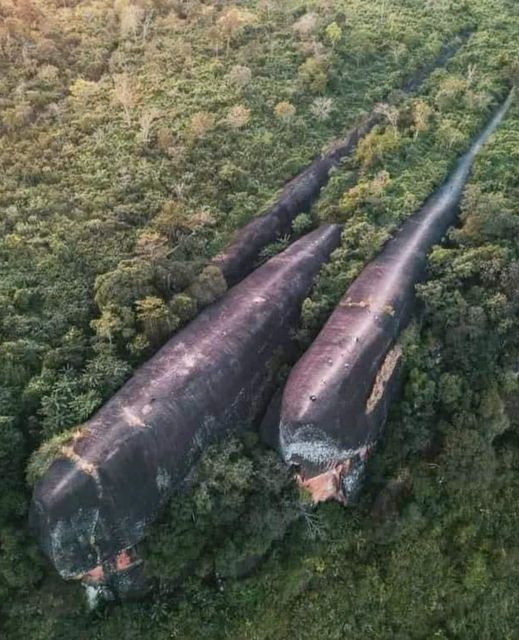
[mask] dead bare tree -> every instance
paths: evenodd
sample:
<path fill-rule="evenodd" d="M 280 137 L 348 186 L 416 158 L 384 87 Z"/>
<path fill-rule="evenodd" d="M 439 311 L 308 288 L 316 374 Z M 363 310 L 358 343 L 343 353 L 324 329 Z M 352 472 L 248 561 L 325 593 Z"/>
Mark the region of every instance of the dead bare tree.
<path fill-rule="evenodd" d="M 123 73 L 114 77 L 114 100 L 123 107 L 124 118 L 127 125 L 131 125 L 132 115 L 132 110 L 136 103 L 136 92 L 130 77 L 127 73 Z"/>
<path fill-rule="evenodd" d="M 140 129 L 139 136 L 140 140 L 143 144 L 147 144 L 149 141 L 151 129 L 153 122 L 159 118 L 161 114 L 159 110 L 155 108 L 144 110 L 139 119 Z"/>

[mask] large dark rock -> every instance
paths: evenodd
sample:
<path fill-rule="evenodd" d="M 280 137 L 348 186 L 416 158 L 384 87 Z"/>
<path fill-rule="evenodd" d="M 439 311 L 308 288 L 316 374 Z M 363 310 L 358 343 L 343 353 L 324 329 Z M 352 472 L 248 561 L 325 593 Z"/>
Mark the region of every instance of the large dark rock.
<path fill-rule="evenodd" d="M 127 570 L 134 559 L 125 552 L 143 537 L 148 523 L 153 520 L 172 490 L 180 484 L 202 451 L 217 438 L 256 419 L 264 409 L 273 389 L 276 362 L 280 351 L 290 348 L 292 332 L 298 321 L 302 303 L 320 267 L 340 241 L 341 227 L 328 224 L 307 235 L 258 269 L 176 335 L 119 390 L 80 431 L 35 487 L 30 513 L 30 522 L 42 548 L 64 578 L 78 578 L 88 573 L 87 580 L 101 582 L 117 568 Z"/>
<path fill-rule="evenodd" d="M 510 97 L 499 109 L 465 155 L 461 157 L 450 177 L 415 215 L 407 220 L 374 260 L 368 264 L 349 289 L 312 345 L 292 370 L 283 393 L 280 421 L 280 448 L 287 463 L 299 467 L 301 482 L 310 489 L 316 500 L 336 498 L 342 501 L 349 499 L 357 491 L 364 461 L 374 443 L 387 415 L 388 404 L 395 393 L 399 358 L 398 345 L 394 347 L 395 341 L 410 319 L 413 310 L 415 284 L 424 277 L 427 253 L 444 235 L 456 217 L 458 204 L 474 158 L 483 143 L 496 127 L 510 104 Z"/>

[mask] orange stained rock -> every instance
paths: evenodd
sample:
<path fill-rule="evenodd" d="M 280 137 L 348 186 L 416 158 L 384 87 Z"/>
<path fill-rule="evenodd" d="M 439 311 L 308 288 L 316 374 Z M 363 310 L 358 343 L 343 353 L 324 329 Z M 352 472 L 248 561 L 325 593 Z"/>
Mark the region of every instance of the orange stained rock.
<path fill-rule="evenodd" d="M 116 570 L 118 571 L 126 569 L 133 563 L 132 559 L 127 551 L 128 550 L 124 550 L 118 554 L 116 558 Z"/>
<path fill-rule="evenodd" d="M 335 500 L 343 504 L 347 503 L 342 490 L 342 476 L 349 471 L 352 462 L 348 459 L 346 462 L 337 464 L 334 468 L 327 471 L 312 478 L 305 479 L 301 474 L 297 474 L 296 478 L 299 486 L 303 488 L 310 493 L 314 504 L 330 500 Z"/>
<path fill-rule="evenodd" d="M 101 582 L 104 580 L 105 576 L 104 570 L 102 565 L 98 565 L 86 573 L 83 578 L 90 582 Z"/>

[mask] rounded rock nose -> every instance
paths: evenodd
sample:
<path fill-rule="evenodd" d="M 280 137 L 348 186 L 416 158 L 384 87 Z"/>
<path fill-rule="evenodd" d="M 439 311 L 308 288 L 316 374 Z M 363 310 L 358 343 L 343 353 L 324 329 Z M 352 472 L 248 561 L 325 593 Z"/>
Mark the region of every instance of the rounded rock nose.
<path fill-rule="evenodd" d="M 87 473 L 79 469 L 67 459 L 57 459 L 35 486 L 29 513 L 29 525 L 36 537 L 42 550 L 46 554 L 62 577 L 67 578 L 78 578 L 98 564 L 98 555 L 95 546 L 100 510 L 100 502 L 95 479 Z"/>
<path fill-rule="evenodd" d="M 280 453 L 285 463 L 299 472 L 304 477 L 308 478 L 316 476 L 326 471 L 333 456 L 329 451 L 329 442 L 323 438 L 323 434 L 316 430 L 311 423 L 290 420 L 286 421 L 282 419 L 280 423 Z"/>

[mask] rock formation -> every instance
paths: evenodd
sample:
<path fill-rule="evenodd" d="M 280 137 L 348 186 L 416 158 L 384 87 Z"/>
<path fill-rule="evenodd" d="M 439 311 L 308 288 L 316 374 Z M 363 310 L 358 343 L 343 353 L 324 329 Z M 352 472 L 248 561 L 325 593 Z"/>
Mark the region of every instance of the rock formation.
<path fill-rule="evenodd" d="M 340 241 L 340 225 L 326 225 L 305 236 L 258 269 L 166 343 L 76 434 L 36 485 L 30 512 L 30 522 L 42 548 L 64 578 L 83 578 L 102 585 L 108 574 L 129 570 L 136 560 L 131 548 L 144 536 L 146 527 L 156 516 L 173 489 L 179 487 L 202 450 L 215 439 L 252 421 L 263 411 L 272 391 L 276 360 L 280 351 L 289 349 L 293 330 L 297 324 L 302 303 L 320 267 Z"/>
<path fill-rule="evenodd" d="M 283 393 L 281 405 L 279 442 L 282 454 L 287 463 L 298 467 L 300 483 L 309 489 L 316 502 L 332 498 L 345 502 L 355 494 L 365 459 L 373 446 L 387 415 L 388 404 L 395 393 L 400 351 L 395 341 L 410 319 L 413 310 L 415 285 L 424 277 L 428 251 L 439 242 L 456 219 L 458 205 L 475 156 L 484 142 L 495 129 L 509 106 L 512 98 L 512 93 L 459 161 L 448 180 L 429 198 L 421 209 L 406 221 L 377 257 L 367 265 L 348 290 L 311 346 L 292 370 Z"/>

